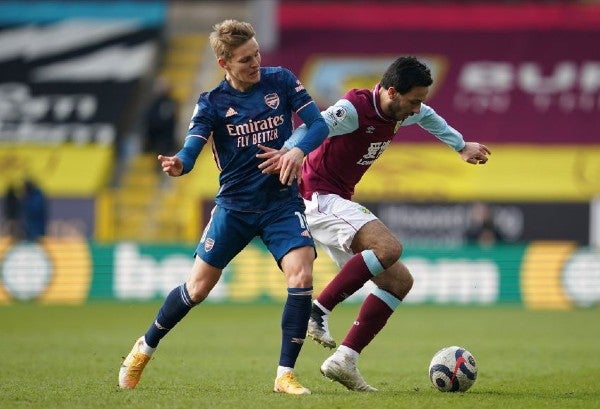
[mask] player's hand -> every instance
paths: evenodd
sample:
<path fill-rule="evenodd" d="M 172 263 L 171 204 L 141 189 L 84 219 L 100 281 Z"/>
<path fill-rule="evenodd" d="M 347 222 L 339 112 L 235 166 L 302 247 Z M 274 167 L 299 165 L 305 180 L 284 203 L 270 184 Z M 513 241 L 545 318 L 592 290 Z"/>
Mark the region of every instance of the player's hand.
<path fill-rule="evenodd" d="M 257 166 L 262 170 L 262 173 L 273 174 L 279 173 L 280 182 L 285 185 L 291 185 L 294 179 L 299 180 L 301 175 L 301 167 L 304 154 L 299 148 L 293 148 L 289 151 L 285 148 L 278 150 L 264 146 L 259 144 L 258 146 L 263 152 L 256 155 L 259 158 L 266 159 Z"/>
<path fill-rule="evenodd" d="M 291 185 L 295 178 L 299 183 L 301 176 L 301 170 L 302 164 L 304 157 L 304 153 L 300 148 L 294 147 L 280 158 L 280 182 L 285 185 Z"/>
<path fill-rule="evenodd" d="M 265 174 L 274 174 L 279 173 L 280 169 L 280 157 L 288 151 L 285 147 L 279 150 L 262 145 L 258 143 L 257 147 L 264 152 L 256 155 L 257 158 L 264 159 L 264 161 L 259 164 L 258 168 Z"/>
<path fill-rule="evenodd" d="M 475 142 L 466 142 L 465 146 L 459 153 L 462 159 L 467 162 L 473 164 L 485 164 L 489 159 L 487 155 L 491 155 L 490 149 L 486 146 L 482 144 Z"/>
<path fill-rule="evenodd" d="M 161 163 L 162 171 L 171 176 L 180 176 L 183 171 L 183 164 L 180 158 L 176 156 L 168 156 L 158 155 L 158 159 Z"/>

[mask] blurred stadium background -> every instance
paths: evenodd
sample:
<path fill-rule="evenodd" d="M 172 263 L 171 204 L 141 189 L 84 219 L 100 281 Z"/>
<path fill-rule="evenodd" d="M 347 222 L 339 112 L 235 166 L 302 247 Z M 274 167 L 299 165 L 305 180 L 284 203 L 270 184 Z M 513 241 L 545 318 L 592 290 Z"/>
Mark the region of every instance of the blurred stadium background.
<path fill-rule="evenodd" d="M 229 17 L 254 23 L 263 49 L 263 65 L 284 65 L 296 73 L 322 108 L 338 99 L 349 87 L 373 87 L 386 67 L 397 55 L 412 54 L 428 62 L 436 80 L 428 102 L 469 140 L 486 143 L 494 153 L 488 165 L 472 168 L 419 127 L 405 128 L 358 186 L 356 199 L 374 211 L 406 243 L 403 257 L 417 280 L 407 302 L 468 305 L 520 304 L 527 308 L 565 309 L 576 307 L 597 307 L 600 296 L 600 4 L 594 1 L 297 1 L 279 0 L 229 1 L 59 1 L 0 1 L 0 193 L 31 178 L 42 188 L 49 201 L 47 235 L 35 243 L 11 238 L 6 219 L 0 226 L 0 304 L 21 301 L 44 303 L 82 303 L 95 300 L 144 301 L 162 299 L 190 270 L 193 251 L 212 206 L 219 178 L 209 149 L 205 150 L 191 175 L 169 180 L 158 172 L 154 154 L 144 152 L 144 115 L 157 79 L 167 80 L 178 103 L 178 144 L 182 143 L 197 95 L 222 79 L 206 39 L 213 24 Z M 236 258 L 209 299 L 214 302 L 248 302 L 281 300 L 284 283 L 270 256 L 257 241 Z M 503 239 L 487 246 L 465 240 L 474 203 L 486 204 Z M 323 253 L 315 265 L 315 285 L 319 290 L 338 270 Z M 363 291 L 349 301 L 361 299 Z"/>

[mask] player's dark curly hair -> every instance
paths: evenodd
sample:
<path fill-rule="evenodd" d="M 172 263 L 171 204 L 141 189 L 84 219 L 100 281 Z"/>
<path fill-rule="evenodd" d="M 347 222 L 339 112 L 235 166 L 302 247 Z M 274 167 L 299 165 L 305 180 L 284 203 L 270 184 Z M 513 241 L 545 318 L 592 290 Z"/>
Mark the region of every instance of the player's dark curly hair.
<path fill-rule="evenodd" d="M 388 68 L 384 74 L 380 82 L 381 86 L 385 89 L 392 87 L 401 94 L 405 94 L 410 91 L 413 87 L 419 86 L 426 87 L 432 85 L 433 81 L 430 70 L 426 65 L 418 60 L 413 56 L 403 56 L 395 60 Z"/>

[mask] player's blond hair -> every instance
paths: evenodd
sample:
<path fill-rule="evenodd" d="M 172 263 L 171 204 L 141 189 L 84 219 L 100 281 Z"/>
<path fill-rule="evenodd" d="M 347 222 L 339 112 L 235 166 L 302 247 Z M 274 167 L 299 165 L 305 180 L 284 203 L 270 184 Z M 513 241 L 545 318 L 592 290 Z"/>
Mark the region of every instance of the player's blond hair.
<path fill-rule="evenodd" d="M 235 49 L 254 37 L 256 33 L 253 27 L 250 23 L 238 21 L 233 19 L 229 19 L 214 25 L 209 37 L 210 44 L 216 57 L 228 60 L 232 58 Z"/>

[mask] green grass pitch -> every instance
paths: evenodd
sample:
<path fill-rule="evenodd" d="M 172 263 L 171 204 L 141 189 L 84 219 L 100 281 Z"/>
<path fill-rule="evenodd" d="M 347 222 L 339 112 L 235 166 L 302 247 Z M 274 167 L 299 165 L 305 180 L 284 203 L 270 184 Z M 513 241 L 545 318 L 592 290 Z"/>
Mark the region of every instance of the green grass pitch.
<path fill-rule="evenodd" d="M 136 338 L 145 332 L 160 304 L 93 303 L 79 307 L 16 304 L 0 307 L 0 408 L 325 408 L 330 409 L 379 408 L 599 408 L 600 402 L 600 312 L 597 308 L 567 311 L 530 311 L 517 307 L 477 307 L 401 306 L 392 317 L 388 325 L 362 354 L 359 367 L 366 380 L 379 389 L 380 393 L 364 394 L 350 392 L 322 377 L 317 369 L 330 352 L 307 339 L 296 368 L 299 378 L 314 394 L 307 396 L 291 396 L 272 393 L 272 387 L 279 351 L 281 306 L 272 304 L 230 305 L 205 304 L 195 308 L 162 342 L 135 391 L 121 391 L 117 386 L 118 367 Z M 479 372 L 476 384 L 466 393 L 441 393 L 430 385 L 427 372 L 430 359 L 440 347 L 459 344 L 470 350 L 477 360 Z M 331 327 L 334 336 L 339 342 L 354 318 L 358 305 L 341 305 L 332 314 Z"/>

